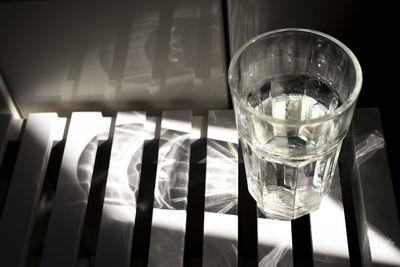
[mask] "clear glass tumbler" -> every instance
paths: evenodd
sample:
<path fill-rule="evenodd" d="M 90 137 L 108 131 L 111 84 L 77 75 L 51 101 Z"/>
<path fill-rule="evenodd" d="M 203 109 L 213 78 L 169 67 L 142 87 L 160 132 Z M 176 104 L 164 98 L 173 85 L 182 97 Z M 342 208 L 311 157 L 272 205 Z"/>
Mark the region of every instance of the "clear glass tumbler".
<path fill-rule="evenodd" d="M 268 218 L 287 220 L 294 219 L 316 210 L 329 191 L 343 139 L 347 133 L 362 83 L 362 73 L 360 65 L 353 53 L 341 42 L 330 36 L 317 31 L 302 29 L 283 29 L 265 33 L 252 39 L 239 49 L 232 59 L 228 73 L 229 84 L 234 105 L 236 121 L 242 147 L 249 191 Z"/>

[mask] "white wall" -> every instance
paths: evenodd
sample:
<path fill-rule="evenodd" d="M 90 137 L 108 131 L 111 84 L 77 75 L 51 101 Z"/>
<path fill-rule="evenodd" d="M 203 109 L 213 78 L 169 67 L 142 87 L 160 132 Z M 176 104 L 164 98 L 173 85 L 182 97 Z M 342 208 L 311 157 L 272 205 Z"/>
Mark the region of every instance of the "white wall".
<path fill-rule="evenodd" d="M 164 1 L 160 0 L 138 1 L 116 1 L 98 0 L 96 1 L 16 1 L 0 3 L 0 71 L 25 114 L 36 111 L 56 111 L 62 115 L 79 110 L 100 110 L 107 114 L 120 110 L 144 110 L 151 114 L 158 114 L 165 109 L 189 109 L 198 114 L 204 114 L 210 109 L 228 108 L 228 99 L 220 4 L 219 0 L 184 0 Z"/>

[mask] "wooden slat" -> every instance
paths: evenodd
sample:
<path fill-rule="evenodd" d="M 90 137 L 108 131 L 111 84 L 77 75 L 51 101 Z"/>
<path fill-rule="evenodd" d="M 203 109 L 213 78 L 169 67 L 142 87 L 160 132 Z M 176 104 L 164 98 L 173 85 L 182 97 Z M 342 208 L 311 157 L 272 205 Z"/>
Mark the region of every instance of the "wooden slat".
<path fill-rule="evenodd" d="M 108 138 L 108 133 L 110 126 L 111 119 L 102 117 L 101 113 L 95 112 L 83 112 L 72 114 L 61 165 L 60 173 L 53 206 L 51 213 L 45 242 L 43 250 L 41 266 L 74 266 L 76 262 L 86 209 L 96 153 L 99 140 L 104 140 Z"/>
<path fill-rule="evenodd" d="M 128 266 L 130 261 L 133 230 L 137 204 L 137 195 L 140 178 L 140 167 L 142 160 L 143 147 L 145 138 L 145 132 L 146 116 L 144 112 L 119 112 L 117 115 L 112 147 L 104 200 L 100 230 L 96 253 L 96 266 Z"/>
<path fill-rule="evenodd" d="M 183 254 L 186 223 L 186 213 L 189 170 L 190 144 L 192 125 L 192 116 L 191 111 L 165 111 L 162 116 L 157 171 L 154 194 L 154 205 L 152 219 L 152 224 L 149 253 L 149 266 L 183 266 Z"/>
<path fill-rule="evenodd" d="M 16 161 L 15 170 L 11 180 L 0 226 L 0 262 L 5 266 L 23 266 L 26 260 L 26 256 L 28 251 L 34 222 L 34 216 L 38 203 L 52 146 L 54 142 L 61 140 L 66 121 L 66 119 L 60 119 L 55 113 L 29 114 L 22 138 L 19 153 Z"/>
<path fill-rule="evenodd" d="M 338 176 L 338 172 L 336 171 L 329 194 L 326 199 L 322 201 L 321 205 L 318 210 L 310 214 L 310 220 L 311 226 L 314 266 L 326 266 L 326 264 L 330 264 L 332 266 L 349 266 L 350 262 L 347 237 L 345 216 L 343 208 L 342 195 L 340 184 L 340 179 Z"/>
<path fill-rule="evenodd" d="M 217 110 L 209 112 L 207 136 L 207 157 L 205 195 L 204 231 L 203 248 L 203 266 L 236 266 L 238 261 L 237 253 L 238 245 L 238 224 L 237 209 L 238 187 L 238 138 L 235 123 L 234 114 L 232 110 Z"/>

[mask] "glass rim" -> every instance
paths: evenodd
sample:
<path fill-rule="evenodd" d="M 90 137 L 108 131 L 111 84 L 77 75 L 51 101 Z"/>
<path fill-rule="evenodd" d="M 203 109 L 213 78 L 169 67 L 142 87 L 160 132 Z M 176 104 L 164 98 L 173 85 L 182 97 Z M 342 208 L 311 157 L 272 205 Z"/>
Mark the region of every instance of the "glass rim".
<path fill-rule="evenodd" d="M 282 124 L 289 126 L 300 126 L 325 122 L 338 116 L 348 110 L 356 101 L 361 90 L 363 80 L 361 67 L 357 58 L 351 50 L 339 40 L 327 34 L 315 30 L 300 28 L 284 28 L 282 29 L 272 30 L 256 36 L 249 40 L 241 47 L 237 51 L 232 58 L 228 70 L 228 83 L 231 92 L 239 101 L 240 105 L 252 114 L 264 120 L 271 122 L 271 123 Z M 348 56 L 354 65 L 356 76 L 356 81 L 349 98 L 339 108 L 328 114 L 317 118 L 300 121 L 278 119 L 266 114 L 263 114 L 250 107 L 239 94 L 238 89 L 233 86 L 233 71 L 237 64 L 240 57 L 247 48 L 255 42 L 271 35 L 284 32 L 309 33 L 324 38 L 340 47 Z"/>

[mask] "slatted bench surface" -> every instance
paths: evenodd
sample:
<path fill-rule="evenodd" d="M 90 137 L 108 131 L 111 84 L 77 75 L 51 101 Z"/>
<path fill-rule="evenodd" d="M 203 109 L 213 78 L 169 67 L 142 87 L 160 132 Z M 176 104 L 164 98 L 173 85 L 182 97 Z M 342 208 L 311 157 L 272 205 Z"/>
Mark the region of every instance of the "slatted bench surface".
<path fill-rule="evenodd" d="M 400 266 L 400 229 L 394 194 L 384 148 L 368 153 L 373 146 L 360 147 L 382 131 L 378 109 L 357 109 L 350 134 L 345 140 L 331 192 L 318 211 L 290 222 L 265 219 L 248 193 L 240 147 L 232 110 L 211 110 L 207 116 L 194 116 L 191 111 L 166 111 L 159 117 L 148 116 L 142 111 L 120 112 L 114 117 L 105 117 L 99 112 L 76 112 L 69 118 L 60 118 L 54 113 L 30 114 L 27 119 L 14 119 L 8 115 L 0 115 L 0 266 L 255 266 L 370 266 Z"/>

